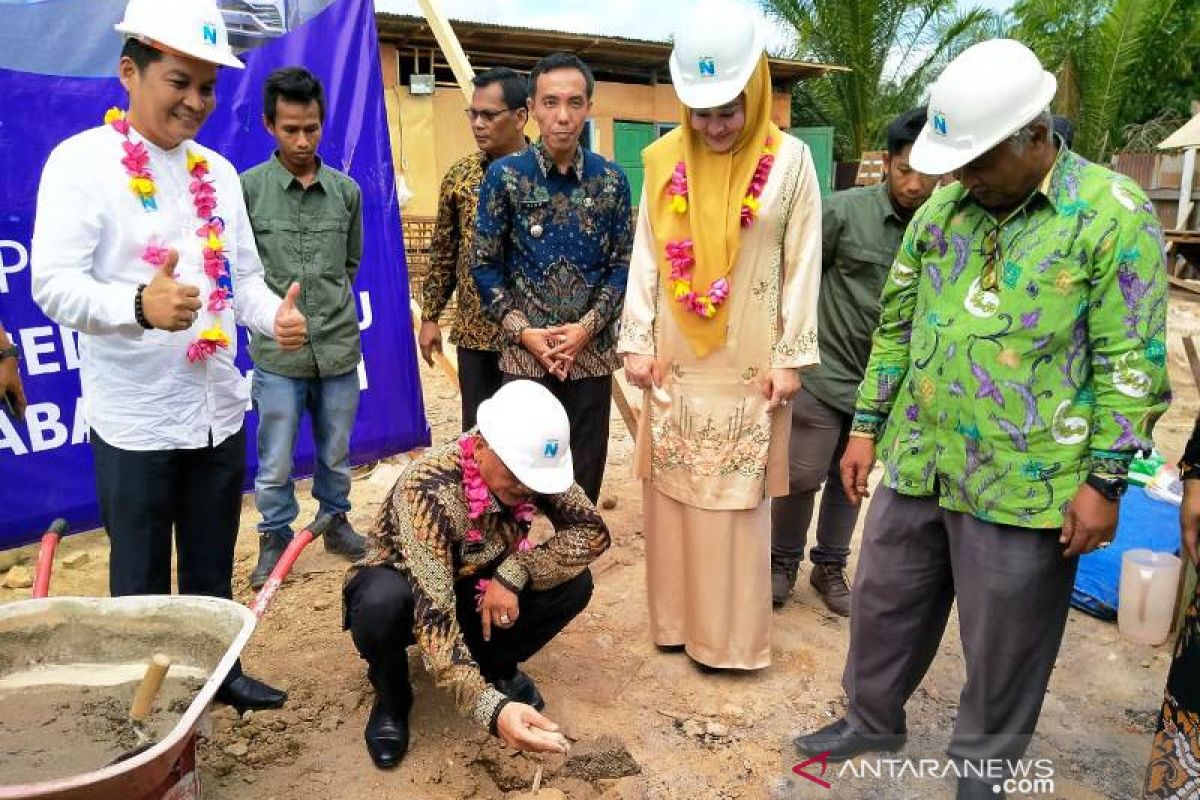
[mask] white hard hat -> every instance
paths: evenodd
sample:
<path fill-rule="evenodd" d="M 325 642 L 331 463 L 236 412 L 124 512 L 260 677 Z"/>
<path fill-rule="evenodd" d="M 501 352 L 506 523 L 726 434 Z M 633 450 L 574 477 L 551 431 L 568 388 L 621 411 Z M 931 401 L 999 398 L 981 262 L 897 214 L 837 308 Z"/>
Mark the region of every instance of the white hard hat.
<path fill-rule="evenodd" d="M 215 0 L 128 0 L 123 21 L 114 26 L 116 30 L 126 36 L 157 44 L 186 56 L 228 67 L 243 69 L 244 65 L 234 54 L 230 47 L 225 24 Z"/>
<path fill-rule="evenodd" d="M 669 62 L 670 72 L 677 96 L 687 107 L 695 109 L 714 108 L 731 102 L 743 91 L 757 67 L 765 47 L 765 33 L 748 9 L 725 2 L 706 2 L 696 8 L 682 29 L 676 32 L 673 49 Z"/>
<path fill-rule="evenodd" d="M 574 482 L 573 462 L 570 447 L 570 427 L 566 412 L 562 405 L 546 387 L 533 381 L 517 380 L 503 385 L 493 396 L 480 404 L 477 413 L 479 431 L 500 459 L 519 481 L 538 494 L 558 494 L 566 491 Z"/>
<path fill-rule="evenodd" d="M 912 148 L 909 160 L 912 167 L 922 173 L 937 175 L 956 170 L 989 150 L 1033 120 L 1048 107 L 1055 95 L 1057 86 L 1056 78 L 1044 69 L 1032 51 L 1013 39 L 995 39 L 973 45 L 948 64 L 931 88 L 927 122 Z"/>

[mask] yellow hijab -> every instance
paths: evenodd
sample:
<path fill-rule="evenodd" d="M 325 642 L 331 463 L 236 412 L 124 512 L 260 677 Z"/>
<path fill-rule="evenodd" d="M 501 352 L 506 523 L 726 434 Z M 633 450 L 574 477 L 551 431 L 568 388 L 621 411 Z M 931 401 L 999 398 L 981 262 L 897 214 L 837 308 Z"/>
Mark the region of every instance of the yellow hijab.
<path fill-rule="evenodd" d="M 746 123 L 730 152 L 719 154 L 711 151 L 690 125 L 690 109 L 681 103 L 681 125 L 645 149 L 643 155 L 647 211 L 654 237 L 653 248 L 663 284 L 669 286 L 671 266 L 666 254 L 666 243 L 691 238 L 695 260 L 691 281 L 696 292 L 706 294 L 712 282 L 726 275 L 733 291 L 737 291 L 731 271 L 739 253 L 741 232 L 741 208 L 768 137 L 778 147 L 782 133 L 771 120 L 771 82 L 767 58 L 764 54 L 744 90 Z M 726 304 L 719 305 L 713 318 L 703 318 L 676 301 L 668 290 L 668 302 L 683 335 L 700 358 L 725 344 L 728 312 Z M 686 214 L 673 209 L 673 197 L 668 191 L 678 162 L 685 162 L 688 187 Z"/>

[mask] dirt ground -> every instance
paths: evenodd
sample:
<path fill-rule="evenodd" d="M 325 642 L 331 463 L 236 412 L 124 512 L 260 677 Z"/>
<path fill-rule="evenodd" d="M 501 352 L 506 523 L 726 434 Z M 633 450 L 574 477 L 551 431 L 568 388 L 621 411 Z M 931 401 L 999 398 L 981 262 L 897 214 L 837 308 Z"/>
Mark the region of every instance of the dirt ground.
<path fill-rule="evenodd" d="M 775 615 L 772 667 L 754 674 L 702 674 L 684 655 L 659 653 L 647 638 L 640 491 L 630 472 L 632 440 L 615 410 L 604 496 L 616 505 L 603 513 L 613 533 L 613 546 L 594 567 L 598 585 L 591 606 L 526 667 L 548 699 L 547 711 L 582 748 L 606 734 L 618 737 L 640 767 L 639 776 L 596 780 L 594 770 L 564 770 L 561 758 L 530 757 L 507 751 L 469 721 L 457 716 L 447 695 L 434 687 L 417 658 L 412 659 L 417 698 L 412 718 L 413 744 L 401 767 L 391 772 L 376 771 L 365 754 L 361 734 L 372 697 L 363 666 L 341 626 L 340 588 L 346 564 L 315 546 L 304 554 L 245 651 L 246 669 L 291 693 L 286 709 L 237 717 L 229 708 L 215 711 L 211 738 L 201 749 L 204 796 L 211 800 L 340 798 L 501 799 L 528 790 L 538 764 L 545 766 L 547 785 L 575 800 L 708 800 L 798 797 L 944 798 L 954 796 L 950 780 L 867 781 L 828 770 L 828 790 L 791 774 L 797 760 L 788 739 L 798 731 L 814 729 L 840 716 L 844 702 L 840 680 L 848 639 L 848 622 L 826 612 L 802 571 L 792 600 Z M 1171 649 L 1138 646 L 1119 639 L 1116 626 L 1073 611 L 1030 755 L 1053 762 L 1054 790 L 1037 796 L 1081 800 L 1138 797 Z M 905 757 L 940 759 L 955 713 L 964 667 L 953 617 L 937 659 L 908 707 L 910 740 Z M 1200 304 L 1173 296 L 1170 365 L 1177 401 L 1155 433 L 1159 448 L 1171 462 L 1179 456 L 1199 406 L 1178 336 L 1200 332 Z M 106 592 L 107 544 L 101 532 L 73 536 L 61 545 L 52 593 L 98 595 Z M 369 528 L 377 507 L 406 458 L 399 457 L 360 473 L 354 485 L 352 520 L 361 531 Z M 426 406 L 436 443 L 457 433 L 458 398 L 444 374 L 422 367 Z M 252 498 L 246 498 L 236 563 L 237 599 L 252 601 L 246 580 L 256 558 L 255 513 Z M 310 519 L 315 509 L 307 481 L 300 484 L 302 519 Z M 0 560 L 32 562 L 32 547 L 0 554 Z M 0 602 L 29 596 L 29 589 L 0 589 Z"/>

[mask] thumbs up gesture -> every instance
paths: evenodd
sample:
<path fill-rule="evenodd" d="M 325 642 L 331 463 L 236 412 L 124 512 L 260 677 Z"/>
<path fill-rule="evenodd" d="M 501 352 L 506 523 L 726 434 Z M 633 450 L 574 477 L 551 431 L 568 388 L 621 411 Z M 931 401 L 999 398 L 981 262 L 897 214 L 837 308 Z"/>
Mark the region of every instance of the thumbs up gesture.
<path fill-rule="evenodd" d="M 276 341 L 282 350 L 296 350 L 302 347 L 305 342 L 307 329 L 307 321 L 296 305 L 301 289 L 300 283 L 293 283 L 289 288 L 276 314 L 274 325 L 274 333 Z"/>
<path fill-rule="evenodd" d="M 201 308 L 200 293 L 197 287 L 178 282 L 175 277 L 175 269 L 179 260 L 178 252 L 172 249 L 167 252 L 166 259 L 142 292 L 143 312 L 147 322 L 154 328 L 170 331 L 188 330 L 195 321 Z"/>

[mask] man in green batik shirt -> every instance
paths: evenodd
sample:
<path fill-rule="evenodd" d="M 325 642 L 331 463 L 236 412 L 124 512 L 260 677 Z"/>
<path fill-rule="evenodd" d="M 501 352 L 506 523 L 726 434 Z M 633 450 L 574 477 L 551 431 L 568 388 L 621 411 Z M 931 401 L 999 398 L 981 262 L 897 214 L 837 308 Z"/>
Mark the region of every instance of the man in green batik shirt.
<path fill-rule="evenodd" d="M 1009 39 L 974 45 L 948 66 L 932 89 L 927 123 L 911 152 L 912 167 L 933 174 L 957 171 L 959 182 L 938 190 L 914 217 L 883 291 L 881 315 L 841 471 L 851 501 L 867 496 L 867 478 L 877 451 L 884 465 L 883 483 L 868 511 L 852 599 L 850 647 L 843 682 L 850 702 L 844 719 L 795 741 L 801 753 L 844 759 L 869 750 L 895 750 L 906 741 L 904 706 L 937 652 L 951 605 L 957 600 L 967 677 L 948 754 L 963 763 L 987 766 L 1021 758 L 1034 730 L 1065 626 L 1078 556 L 1112 540 L 1129 461 L 1140 451 L 1150 451 L 1152 428 L 1169 401 L 1164 342 L 1167 287 L 1160 225 L 1145 195 L 1132 180 L 1078 157 L 1054 137 L 1048 106 L 1057 84 L 1026 47 Z M 958 798 L 1003 797 L 1002 785 L 970 771 L 960 781 Z"/>

